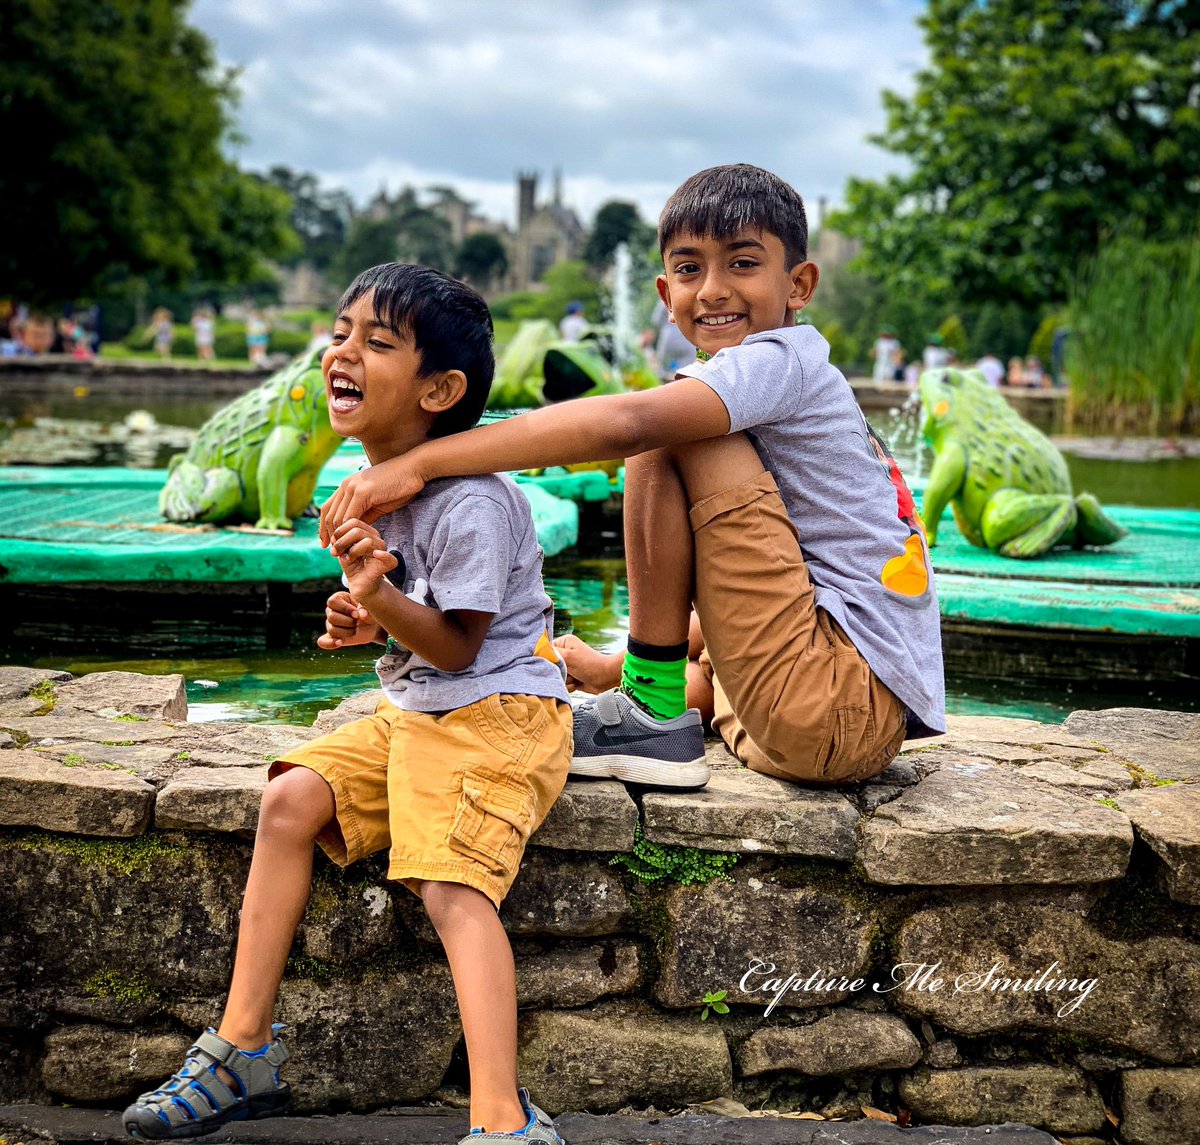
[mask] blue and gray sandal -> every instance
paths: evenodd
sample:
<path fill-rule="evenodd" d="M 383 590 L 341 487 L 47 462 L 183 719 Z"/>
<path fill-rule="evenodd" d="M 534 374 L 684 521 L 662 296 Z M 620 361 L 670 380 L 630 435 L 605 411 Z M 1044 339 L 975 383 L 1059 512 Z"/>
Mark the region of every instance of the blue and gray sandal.
<path fill-rule="evenodd" d="M 482 1128 L 472 1128 L 468 1136 L 461 1139 L 458 1145 L 485 1145 L 489 1142 L 505 1142 L 511 1145 L 565 1145 L 552 1120 L 545 1112 L 531 1102 L 527 1088 L 518 1089 L 518 1098 L 522 1108 L 528 1118 L 528 1122 L 521 1130 L 505 1132 L 497 1131 L 488 1131 Z"/>
<path fill-rule="evenodd" d="M 245 1052 L 210 1029 L 205 1031 L 188 1051 L 182 1068 L 158 1089 L 141 1095 L 123 1114 L 124 1129 L 132 1138 L 155 1140 L 192 1138 L 212 1132 L 232 1121 L 253 1120 L 284 1114 L 291 1106 L 290 1087 L 279 1079 L 279 1069 L 290 1055 L 277 1037 L 257 1051 Z M 232 1088 L 220 1078 L 217 1067 L 223 1068 L 233 1080 Z"/>

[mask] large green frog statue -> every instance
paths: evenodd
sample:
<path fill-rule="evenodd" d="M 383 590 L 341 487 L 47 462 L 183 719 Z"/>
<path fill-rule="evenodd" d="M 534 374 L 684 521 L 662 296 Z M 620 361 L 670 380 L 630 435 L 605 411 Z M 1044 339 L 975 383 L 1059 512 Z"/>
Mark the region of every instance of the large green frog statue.
<path fill-rule="evenodd" d="M 1015 558 L 1038 557 L 1059 544 L 1077 547 L 1112 544 L 1128 532 L 1106 516 L 1092 494 L 1073 495 L 1070 475 L 1061 454 L 1043 434 L 1018 415 L 979 372 L 948 369 L 929 370 L 920 377 L 919 390 L 924 413 L 924 435 L 936 455 L 924 493 L 922 512 L 929 544 L 934 546 L 940 517 L 949 502 L 960 532 L 972 544 Z"/>
<path fill-rule="evenodd" d="M 319 351 L 306 352 L 262 384 L 220 409 L 202 426 L 188 451 L 171 459 L 167 481 L 160 495 L 159 510 L 168 520 L 180 522 L 253 522 L 258 529 L 291 529 L 293 520 L 309 506 L 321 470 L 342 441 L 330 425 Z"/>

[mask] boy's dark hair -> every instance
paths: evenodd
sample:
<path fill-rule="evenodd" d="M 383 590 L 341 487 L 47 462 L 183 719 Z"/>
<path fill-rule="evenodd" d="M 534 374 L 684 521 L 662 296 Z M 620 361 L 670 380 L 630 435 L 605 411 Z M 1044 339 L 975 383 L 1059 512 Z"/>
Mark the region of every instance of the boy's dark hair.
<path fill-rule="evenodd" d="M 671 240 L 681 233 L 691 233 L 705 238 L 725 239 L 746 229 L 758 229 L 775 235 L 783 243 L 789 268 L 807 259 L 808 227 L 802 198 L 789 184 L 766 170 L 747 164 L 734 164 L 706 169 L 690 177 L 671 195 L 661 214 L 658 229 L 660 255 L 664 255 Z"/>
<path fill-rule="evenodd" d="M 429 430 L 431 437 L 443 437 L 476 426 L 486 405 L 494 373 L 493 324 L 487 304 L 475 290 L 427 266 L 393 262 L 375 266 L 359 273 L 338 302 L 337 313 L 341 313 L 371 291 L 375 319 L 399 334 L 410 335 L 419 354 L 421 376 L 453 369 L 461 370 L 467 378 L 467 390 L 457 404 L 437 416 Z"/>

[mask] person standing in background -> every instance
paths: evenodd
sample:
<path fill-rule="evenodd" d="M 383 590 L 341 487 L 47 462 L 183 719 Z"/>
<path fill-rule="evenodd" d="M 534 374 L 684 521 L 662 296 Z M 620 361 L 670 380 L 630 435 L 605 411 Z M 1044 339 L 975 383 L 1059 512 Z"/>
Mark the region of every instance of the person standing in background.
<path fill-rule="evenodd" d="M 589 325 L 583 311 L 583 304 L 577 301 L 567 303 L 566 312 L 559 324 L 559 335 L 562 340 L 568 342 L 579 342 Z"/>
<path fill-rule="evenodd" d="M 895 333 L 894 328 L 889 325 L 883 325 L 870 353 L 873 359 L 872 380 L 877 383 L 893 381 L 896 370 L 896 355 L 901 349 L 901 345 Z"/>
<path fill-rule="evenodd" d="M 211 360 L 214 356 L 215 320 L 212 311 L 206 307 L 202 307 L 194 311 L 190 323 L 193 329 L 198 359 L 206 361 Z"/>

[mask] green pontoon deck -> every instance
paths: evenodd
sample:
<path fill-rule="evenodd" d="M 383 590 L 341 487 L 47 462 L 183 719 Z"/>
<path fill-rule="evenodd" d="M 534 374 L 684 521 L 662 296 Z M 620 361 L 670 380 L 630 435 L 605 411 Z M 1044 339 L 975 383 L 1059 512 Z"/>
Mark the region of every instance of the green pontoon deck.
<path fill-rule="evenodd" d="M 1115 674 L 1133 658 L 1153 676 L 1184 677 L 1200 673 L 1200 512 L 1110 506 L 1111 515 L 1130 530 L 1130 536 L 1103 550 L 1058 551 L 1031 562 L 1012 560 L 968 545 L 950 521 L 942 527 L 933 557 L 949 660 L 964 634 L 972 639 L 976 663 L 981 636 L 993 648 L 1008 647 L 1005 663 L 1020 663 L 1025 651 L 1040 645 L 1037 661 L 1068 661 L 1078 647 L 1077 677 Z M 164 470 L 0 468 L 0 582 L 8 599 L 23 586 L 61 590 L 57 598 L 70 604 L 69 587 L 103 583 L 130 592 L 141 586 L 154 593 L 253 585 L 302 586 L 323 591 L 338 572 L 336 562 L 316 544 L 316 520 L 300 519 L 294 536 L 269 535 L 233 529 L 171 525 L 159 518 L 156 502 Z M 577 542 L 579 503 L 606 501 L 614 489 L 604 472 L 558 473 L 519 479 L 533 509 L 539 539 L 548 554 L 559 553 Z M 319 501 L 361 463 L 361 454 L 344 448 L 329 462 L 316 493 Z"/>

